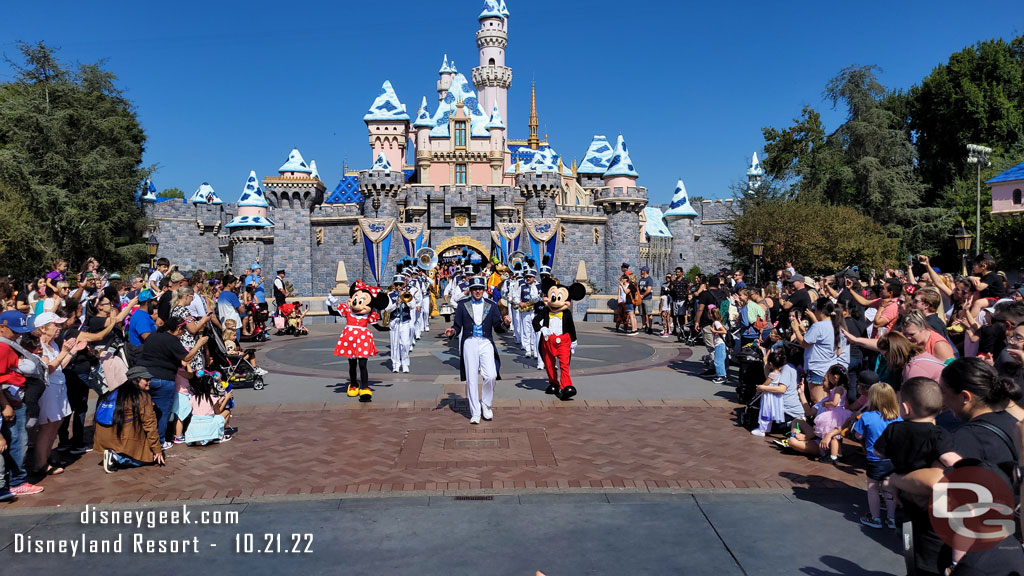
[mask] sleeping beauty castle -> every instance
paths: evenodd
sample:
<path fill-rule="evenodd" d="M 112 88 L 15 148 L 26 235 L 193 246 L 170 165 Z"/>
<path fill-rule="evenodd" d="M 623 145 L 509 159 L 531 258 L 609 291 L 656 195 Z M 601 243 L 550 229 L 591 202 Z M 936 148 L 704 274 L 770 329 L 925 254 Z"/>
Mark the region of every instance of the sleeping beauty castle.
<path fill-rule="evenodd" d="M 442 263 L 469 251 L 474 259 L 501 258 L 520 252 L 540 262 L 545 254 L 552 256 L 554 275 L 565 281 L 584 280 L 598 293 L 614 292 L 623 261 L 635 272 L 647 264 L 655 276 L 677 266 L 716 270 L 730 260 L 718 237 L 726 232 L 732 213 L 730 202 L 690 202 L 681 180 L 669 206 L 648 207 L 648 195 L 623 135 L 594 135 L 580 162 L 566 160 L 546 137 L 540 139 L 536 89 L 532 86 L 526 139 L 511 139 L 516 107 L 509 104 L 508 91 L 514 80 L 513 69 L 506 65 L 510 15 L 504 0 L 486 0 L 475 36 L 479 64 L 466 74 L 445 53 L 437 76 L 436 99 L 423 97 L 413 114 L 387 79 L 363 116 L 370 149 L 366 169 L 345 172 L 331 192 L 320 178 L 315 161 L 307 162 L 295 148 L 274 175 L 259 179 L 255 170 L 244 181 L 239 201 L 226 205 L 209 183 L 203 183 L 185 202 L 155 198 L 152 185 L 142 197 L 159 254 L 184 269 L 242 271 L 258 260 L 267 275 L 283 267 L 299 295 L 321 296 L 336 288 L 341 269 L 351 278 L 387 285 L 398 261 L 424 247 L 432 248 Z M 747 175 L 759 176 L 756 156 Z"/>

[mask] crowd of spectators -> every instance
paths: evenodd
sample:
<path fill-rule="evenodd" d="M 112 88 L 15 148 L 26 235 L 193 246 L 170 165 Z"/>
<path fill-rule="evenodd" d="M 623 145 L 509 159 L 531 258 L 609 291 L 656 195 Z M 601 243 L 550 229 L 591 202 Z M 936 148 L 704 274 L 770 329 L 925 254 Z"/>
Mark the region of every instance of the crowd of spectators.
<path fill-rule="evenodd" d="M 56 260 L 48 273 L 23 284 L 0 277 L 0 370 L 2 425 L 0 447 L 0 502 L 43 492 L 46 476 L 64 473 L 64 467 L 93 450 L 102 454 L 104 470 L 164 463 L 164 453 L 178 444 L 203 445 L 228 441 L 236 429 L 227 426 L 234 401 L 225 376 L 219 372 L 213 342 L 221 342 L 228 361 L 244 357 L 261 377 L 267 372 L 257 367 L 253 350 L 240 348 L 255 313 L 267 310 L 264 284 L 258 264 L 245 272 L 252 304 L 247 308 L 239 294 L 247 289 L 241 280 L 229 274 L 208 275 L 201 270 L 185 275 L 161 257 L 149 276 L 108 274 L 90 257 L 70 279 L 66 260 Z M 86 417 L 93 397 L 96 401 L 92 437 L 87 437 Z M 275 296 L 286 295 L 282 270 L 273 285 Z M 302 310 L 289 313 L 301 324 Z"/>

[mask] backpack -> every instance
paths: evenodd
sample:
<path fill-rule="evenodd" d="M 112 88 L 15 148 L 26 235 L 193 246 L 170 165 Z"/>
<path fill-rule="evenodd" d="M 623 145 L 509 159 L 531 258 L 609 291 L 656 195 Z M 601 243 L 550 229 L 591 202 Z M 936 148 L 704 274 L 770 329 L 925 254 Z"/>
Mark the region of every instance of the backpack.
<path fill-rule="evenodd" d="M 116 406 L 117 398 L 117 390 L 115 389 L 100 400 L 97 405 L 94 417 L 95 422 L 102 425 L 109 426 L 113 426 L 113 417 Z"/>

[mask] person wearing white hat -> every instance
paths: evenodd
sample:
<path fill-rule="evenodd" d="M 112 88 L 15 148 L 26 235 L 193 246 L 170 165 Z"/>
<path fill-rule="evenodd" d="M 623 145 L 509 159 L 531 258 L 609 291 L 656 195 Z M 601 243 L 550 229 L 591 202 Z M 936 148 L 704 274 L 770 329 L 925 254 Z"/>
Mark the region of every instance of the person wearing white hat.
<path fill-rule="evenodd" d="M 413 328 L 413 319 L 412 300 L 408 304 L 401 299 L 406 290 L 407 279 L 401 272 L 393 276 L 392 289 L 388 294 L 389 303 L 385 311 L 390 313 L 390 353 L 393 372 L 397 373 L 400 371 L 408 373 L 410 369 L 410 356 Z"/>
<path fill-rule="evenodd" d="M 85 340 L 72 339 L 66 340 L 60 348 L 54 342 L 60 332 L 60 326 L 67 320 L 47 311 L 36 316 L 33 321 L 33 335 L 39 339 L 40 347 L 49 372 L 46 389 L 39 401 L 40 410 L 35 437 L 34 461 L 28 474 L 40 476 L 63 473 L 63 469 L 58 466 L 50 466 L 48 461 L 51 449 L 62 420 L 73 412 L 68 400 L 65 376 L 63 370 L 78 352 L 85 348 L 86 344 Z"/>
<path fill-rule="evenodd" d="M 535 282 L 536 272 L 531 268 L 524 270 L 524 282 L 521 286 L 519 292 L 518 305 L 520 320 L 521 340 L 522 348 L 528 358 L 537 356 L 537 333 L 533 330 L 532 325 L 535 311 L 534 307 L 536 303 L 541 301 L 540 289 Z"/>
<path fill-rule="evenodd" d="M 500 379 L 500 361 L 493 339 L 492 332 L 505 333 L 512 319 L 508 316 L 502 317 L 496 303 L 484 297 L 486 286 L 486 279 L 481 276 L 474 276 L 470 283 L 470 297 L 460 302 L 454 316 L 453 326 L 447 329 L 444 334 L 449 338 L 460 333 L 460 378 L 466 382 L 470 411 L 470 424 L 479 424 L 482 418 L 489 421 L 493 418 L 492 407 L 495 380 Z"/>

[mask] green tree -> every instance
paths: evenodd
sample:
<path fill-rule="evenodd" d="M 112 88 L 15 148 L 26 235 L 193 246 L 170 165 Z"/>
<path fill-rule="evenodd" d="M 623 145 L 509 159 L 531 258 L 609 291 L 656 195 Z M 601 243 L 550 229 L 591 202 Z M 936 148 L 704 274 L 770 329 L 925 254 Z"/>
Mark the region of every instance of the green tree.
<path fill-rule="evenodd" d="M 140 166 L 146 137 L 130 103 L 115 85 L 116 77 L 102 68 L 102 63 L 81 65 L 74 71 L 64 68 L 53 49 L 41 43 L 19 45 L 24 64 L 8 61 L 15 71 L 15 81 L 0 85 L 0 181 L 8 191 L 5 202 L 15 209 L 24 209 L 33 225 L 31 238 L 23 235 L 29 231 L 22 227 L 1 237 L 0 253 L 13 254 L 32 244 L 39 246 L 34 256 L 59 256 L 75 263 L 93 255 L 113 270 L 133 263 L 123 262 L 113 240 L 120 236 L 134 242 L 140 237 L 143 217 L 134 196 L 147 171 Z M 31 262 L 5 257 L 0 262 L 0 273 L 13 273 L 23 279 L 49 265 L 44 259 Z M 20 208 L 10 199 L 12 193 L 24 202 Z"/>
<path fill-rule="evenodd" d="M 184 192 L 176 187 L 171 187 L 173 188 L 166 189 L 157 194 L 157 197 L 164 198 L 184 198 Z"/>
<path fill-rule="evenodd" d="M 1024 138 L 1024 35 L 1009 42 L 1000 39 L 981 42 L 951 55 L 947 63 L 935 67 L 930 74 L 909 91 L 908 126 L 915 134 L 920 160 L 920 172 L 924 181 L 935 191 L 945 190 L 958 178 L 974 172 L 974 168 L 966 163 L 966 145 L 970 143 L 982 144 L 1000 151 L 1008 150 Z"/>
<path fill-rule="evenodd" d="M 787 260 L 792 262 L 797 269 L 811 273 L 831 274 L 850 265 L 858 265 L 862 268 L 880 270 L 897 263 L 898 241 L 888 236 L 882 226 L 855 208 L 800 200 L 788 200 L 751 206 L 733 220 L 733 233 L 725 241 L 734 259 L 749 266 L 751 262 L 750 247 L 755 237 L 764 241 L 764 262 L 767 269 L 778 268 Z"/>

